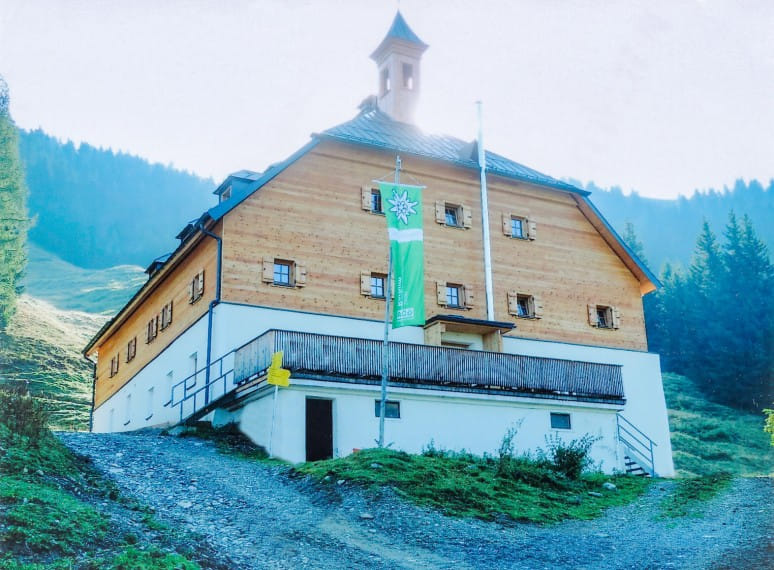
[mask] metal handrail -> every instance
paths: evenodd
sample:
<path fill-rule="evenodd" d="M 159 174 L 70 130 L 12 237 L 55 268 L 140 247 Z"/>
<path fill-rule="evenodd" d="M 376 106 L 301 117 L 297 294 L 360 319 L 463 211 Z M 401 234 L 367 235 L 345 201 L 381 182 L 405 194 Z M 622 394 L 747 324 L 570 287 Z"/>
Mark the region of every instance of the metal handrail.
<path fill-rule="evenodd" d="M 197 386 L 198 382 L 198 378 L 200 374 L 206 375 L 207 366 L 204 366 L 171 386 L 170 389 L 170 399 L 164 403 L 164 407 L 173 407 L 180 402 L 175 400 L 175 391 L 178 387 L 183 386 L 183 398 L 184 400 L 189 390 Z M 233 349 L 216 360 L 210 363 L 211 376 L 212 378 L 212 367 L 218 365 L 219 371 L 216 380 L 220 378 L 223 374 L 223 361 L 228 357 L 235 354 L 236 349 Z M 194 383 L 189 386 L 188 381 L 194 378 Z"/>
<path fill-rule="evenodd" d="M 628 449 L 629 453 L 636 454 L 644 465 L 652 477 L 656 477 L 654 452 L 653 447 L 659 445 L 649 437 L 632 423 L 619 413 L 616 416 L 618 440 Z M 627 426 L 631 427 L 647 441 L 647 443 L 639 439 Z M 621 421 L 625 422 L 626 425 L 622 425 Z"/>

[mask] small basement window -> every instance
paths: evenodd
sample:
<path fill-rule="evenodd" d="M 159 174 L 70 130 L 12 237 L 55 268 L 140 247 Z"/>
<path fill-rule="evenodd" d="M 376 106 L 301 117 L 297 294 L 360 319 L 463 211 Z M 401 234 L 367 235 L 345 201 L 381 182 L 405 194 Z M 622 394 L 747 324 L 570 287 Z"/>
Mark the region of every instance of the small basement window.
<path fill-rule="evenodd" d="M 385 403 L 385 418 L 400 419 L 400 401 L 391 401 L 387 400 Z M 380 408 L 381 400 L 375 400 L 375 417 L 380 417 Z"/>
<path fill-rule="evenodd" d="M 551 429 L 558 429 L 571 430 L 571 421 L 570 414 L 566 413 L 556 413 L 552 412 L 550 415 L 550 419 Z"/>

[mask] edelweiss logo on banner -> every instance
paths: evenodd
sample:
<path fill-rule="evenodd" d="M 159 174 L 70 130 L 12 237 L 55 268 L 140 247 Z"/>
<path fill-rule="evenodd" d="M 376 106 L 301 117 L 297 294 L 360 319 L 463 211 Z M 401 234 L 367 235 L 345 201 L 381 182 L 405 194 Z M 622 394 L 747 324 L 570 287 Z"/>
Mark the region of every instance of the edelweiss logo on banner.
<path fill-rule="evenodd" d="M 408 224 L 408 218 L 409 216 L 417 213 L 414 207 L 417 206 L 418 202 L 412 202 L 408 197 L 408 192 L 404 190 L 402 194 L 399 194 L 397 188 L 393 190 L 393 198 L 387 201 L 394 206 L 389 210 L 404 224 Z"/>

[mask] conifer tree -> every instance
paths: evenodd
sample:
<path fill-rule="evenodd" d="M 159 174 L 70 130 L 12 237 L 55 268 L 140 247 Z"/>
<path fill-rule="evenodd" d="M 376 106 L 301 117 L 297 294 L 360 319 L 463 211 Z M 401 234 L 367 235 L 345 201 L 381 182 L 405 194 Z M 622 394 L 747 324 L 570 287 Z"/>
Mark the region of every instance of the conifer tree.
<path fill-rule="evenodd" d="M 18 132 L 10 116 L 8 107 L 9 95 L 6 83 L 0 75 L 0 331 L 5 329 L 15 310 L 16 298 L 21 291 L 21 279 L 26 262 L 25 246 L 28 223 L 26 207 L 26 190 L 18 150 Z"/>

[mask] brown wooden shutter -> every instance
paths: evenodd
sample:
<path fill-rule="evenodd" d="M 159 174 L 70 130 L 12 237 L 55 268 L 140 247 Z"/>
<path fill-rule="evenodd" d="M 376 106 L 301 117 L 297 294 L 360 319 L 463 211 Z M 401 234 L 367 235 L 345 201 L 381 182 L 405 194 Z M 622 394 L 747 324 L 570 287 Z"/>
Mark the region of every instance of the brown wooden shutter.
<path fill-rule="evenodd" d="M 266 283 L 273 283 L 274 279 L 274 262 L 273 258 L 264 258 L 262 266 L 262 281 Z"/>
<path fill-rule="evenodd" d="M 615 329 L 620 329 L 621 313 L 618 307 L 611 307 L 612 319 L 612 327 Z"/>
<path fill-rule="evenodd" d="M 503 211 L 502 216 L 502 228 L 503 234 L 509 237 L 513 236 L 512 235 L 511 220 L 511 214 Z"/>
<path fill-rule="evenodd" d="M 463 217 L 463 227 L 468 228 L 472 228 L 472 212 L 470 208 L 463 205 L 461 206 Z"/>
<path fill-rule="evenodd" d="M 437 281 L 436 283 L 437 297 L 437 301 L 439 305 L 446 306 L 447 302 L 446 297 L 446 283 L 441 281 Z"/>
<path fill-rule="evenodd" d="M 172 324 L 171 323 L 173 319 L 173 301 L 170 301 L 168 305 L 168 324 Z"/>
<path fill-rule="evenodd" d="M 295 265 L 295 286 L 300 287 L 304 287 L 307 282 L 307 267 L 304 265 Z"/>
<path fill-rule="evenodd" d="M 463 285 L 464 299 L 464 306 L 467 308 L 472 308 L 475 303 L 475 294 L 472 286 L 468 284 Z"/>
<path fill-rule="evenodd" d="M 436 222 L 441 224 L 445 224 L 445 202 L 441 201 L 435 201 L 435 216 Z"/>
<path fill-rule="evenodd" d="M 527 230 L 527 235 L 528 239 L 532 240 L 536 240 L 536 223 L 534 219 L 530 218 L 525 220 L 525 224 L 527 227 L 526 232 Z"/>
<path fill-rule="evenodd" d="M 372 204 L 371 200 L 372 190 L 370 186 L 362 186 L 361 191 L 361 205 L 362 209 L 370 212 L 372 208 Z"/>
<path fill-rule="evenodd" d="M 544 311 L 544 306 L 541 298 L 537 296 L 532 296 L 533 314 L 534 318 L 542 318 Z"/>
<path fill-rule="evenodd" d="M 204 287 L 205 283 L 204 279 L 205 275 L 205 271 L 203 270 L 202 269 L 198 275 L 197 287 L 197 291 L 196 292 L 197 296 L 202 296 L 204 292 Z"/>
<path fill-rule="evenodd" d="M 195 287 L 197 280 L 196 276 L 195 278 L 190 281 L 188 289 L 189 297 L 189 303 L 193 303 L 195 299 Z"/>
<path fill-rule="evenodd" d="M 590 326 L 598 326 L 598 317 L 596 309 L 596 305 L 592 304 L 587 305 L 588 313 L 588 318 Z"/>
<path fill-rule="evenodd" d="M 518 296 L 516 291 L 509 291 L 507 294 L 508 306 L 508 310 L 509 314 L 518 316 Z"/>
<path fill-rule="evenodd" d="M 361 271 L 360 276 L 360 291 L 361 295 L 370 296 L 371 294 L 371 285 L 370 281 L 371 273 L 367 271 Z"/>

